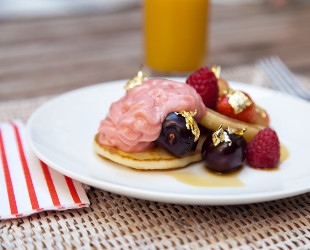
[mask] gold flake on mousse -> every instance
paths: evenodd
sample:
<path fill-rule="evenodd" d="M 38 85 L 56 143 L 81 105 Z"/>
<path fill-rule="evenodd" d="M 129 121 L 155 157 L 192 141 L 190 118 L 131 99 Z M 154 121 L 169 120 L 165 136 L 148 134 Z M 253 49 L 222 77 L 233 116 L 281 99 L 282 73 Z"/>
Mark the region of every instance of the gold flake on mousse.
<path fill-rule="evenodd" d="M 238 90 L 236 90 L 230 89 L 227 95 L 229 104 L 231 105 L 234 110 L 235 115 L 236 114 L 240 113 L 248 107 L 253 103 L 245 94 Z"/>
<path fill-rule="evenodd" d="M 193 117 L 195 117 L 197 113 L 197 110 L 192 111 L 188 112 L 183 110 L 179 112 L 175 112 L 177 115 L 180 114 L 185 118 L 186 123 L 186 127 L 189 131 L 190 129 L 192 133 L 195 137 L 194 141 L 196 142 L 199 138 L 200 134 L 200 131 L 198 126 L 196 122 Z"/>
<path fill-rule="evenodd" d="M 125 90 L 128 91 L 130 89 L 143 84 L 144 81 L 148 79 L 148 75 L 144 73 L 142 73 L 144 72 L 140 69 L 137 74 L 137 75 L 132 78 L 132 79 L 128 81 L 125 87 Z"/>

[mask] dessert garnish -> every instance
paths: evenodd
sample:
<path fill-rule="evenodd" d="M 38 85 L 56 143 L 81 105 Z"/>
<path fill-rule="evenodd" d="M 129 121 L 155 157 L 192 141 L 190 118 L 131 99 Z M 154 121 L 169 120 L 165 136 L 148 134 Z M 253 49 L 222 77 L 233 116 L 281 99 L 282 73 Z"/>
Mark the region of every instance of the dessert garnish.
<path fill-rule="evenodd" d="M 228 99 L 228 103 L 230 104 L 233 109 L 235 114 L 239 114 L 240 113 L 253 104 L 252 100 L 241 91 L 237 90 L 230 89 L 227 95 Z"/>
<path fill-rule="evenodd" d="M 279 163 L 280 157 L 280 143 L 277 135 L 275 131 L 270 128 L 266 128 L 260 131 L 250 142 L 248 145 L 248 150 L 247 161 L 250 166 L 255 168 L 266 169 L 272 168 L 276 167 Z"/>
<path fill-rule="evenodd" d="M 186 111 L 176 112 L 169 113 L 165 119 L 162 124 L 162 129 L 160 134 L 157 140 L 156 139 L 156 144 L 162 147 L 168 151 L 172 154 L 177 157 L 182 157 L 190 154 L 195 151 L 197 146 L 200 133 L 198 126 L 196 122 L 193 117 L 197 112 L 195 109 L 195 112 L 190 112 Z"/>
<path fill-rule="evenodd" d="M 221 66 L 217 65 L 215 65 L 211 67 L 211 71 L 213 72 L 217 79 L 220 79 L 221 70 Z"/>
<path fill-rule="evenodd" d="M 217 65 L 215 65 L 211 67 L 211 71 L 213 72 L 217 79 L 217 82 L 219 90 L 218 96 L 220 97 L 221 96 L 228 93 L 229 89 L 228 82 L 222 78 L 221 77 L 221 66 Z"/>
<path fill-rule="evenodd" d="M 186 124 L 186 128 L 192 132 L 195 137 L 194 141 L 196 142 L 199 138 L 200 134 L 200 131 L 198 126 L 194 118 L 197 114 L 197 110 L 196 109 L 193 111 L 188 112 L 184 110 L 179 112 L 176 112 L 176 114 L 181 114 L 185 119 Z"/>
<path fill-rule="evenodd" d="M 228 127 L 227 130 L 229 134 L 233 134 L 242 135 L 246 132 L 246 128 L 241 128 L 243 129 L 238 128 L 234 128 Z"/>
<path fill-rule="evenodd" d="M 223 125 L 221 124 L 217 131 L 214 132 L 212 136 L 212 140 L 215 147 L 216 146 L 220 143 L 223 142 L 228 142 L 230 146 L 231 145 L 231 141 L 228 134 L 230 134 L 243 135 L 246 130 L 246 128 L 241 129 L 237 128 L 239 129 L 228 127 L 226 131 L 223 129 Z"/>
<path fill-rule="evenodd" d="M 225 174 L 233 172 L 240 169 L 246 157 L 247 153 L 247 145 L 244 137 L 240 134 L 242 130 L 238 129 L 234 130 L 235 129 L 224 130 L 221 124 L 218 130 L 213 133 L 212 136 L 207 137 L 207 138 L 203 144 L 201 152 L 202 154 L 202 158 L 207 168 L 212 171 L 221 174 Z M 231 133 L 235 131 L 238 133 Z"/>
<path fill-rule="evenodd" d="M 142 83 L 148 79 L 148 75 L 143 72 L 141 68 L 137 73 L 137 75 L 132 78 L 132 79 L 128 81 L 125 87 L 125 90 L 128 90 L 135 87 L 144 84 Z"/>
<path fill-rule="evenodd" d="M 196 71 L 187 78 L 186 83 L 196 89 L 197 93 L 199 93 L 206 107 L 213 108 L 215 108 L 217 99 L 218 99 L 219 87 L 218 89 L 217 79 L 214 73 L 207 67 L 203 67 Z"/>
<path fill-rule="evenodd" d="M 230 146 L 232 142 L 231 141 L 229 137 L 227 132 L 225 131 L 224 130 L 222 124 L 221 124 L 217 131 L 215 131 L 212 135 L 212 140 L 213 144 L 215 147 L 222 142 L 227 142 Z"/>
<path fill-rule="evenodd" d="M 256 116 L 255 104 L 249 96 L 249 95 L 241 91 L 237 90 L 230 89 L 228 93 L 225 95 L 223 95 L 218 99 L 216 107 L 217 111 L 229 117 L 240 120 L 246 122 L 251 123 L 255 120 Z"/>

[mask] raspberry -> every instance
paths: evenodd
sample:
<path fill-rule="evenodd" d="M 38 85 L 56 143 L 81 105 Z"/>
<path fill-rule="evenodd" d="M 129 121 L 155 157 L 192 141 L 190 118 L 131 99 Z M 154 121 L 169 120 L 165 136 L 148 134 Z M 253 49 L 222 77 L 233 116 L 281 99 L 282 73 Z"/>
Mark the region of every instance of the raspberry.
<path fill-rule="evenodd" d="M 195 88 L 197 92 L 201 97 L 206 107 L 212 108 L 214 109 L 215 108 L 219 90 L 217 82 L 217 79 L 213 72 L 207 67 L 203 67 L 191 74 L 185 82 L 194 88 Z"/>
<path fill-rule="evenodd" d="M 257 168 L 272 168 L 277 166 L 279 162 L 280 156 L 280 145 L 278 137 L 275 131 L 269 128 L 265 128 L 258 133 L 250 142 L 248 145 L 247 161 L 250 166 Z"/>

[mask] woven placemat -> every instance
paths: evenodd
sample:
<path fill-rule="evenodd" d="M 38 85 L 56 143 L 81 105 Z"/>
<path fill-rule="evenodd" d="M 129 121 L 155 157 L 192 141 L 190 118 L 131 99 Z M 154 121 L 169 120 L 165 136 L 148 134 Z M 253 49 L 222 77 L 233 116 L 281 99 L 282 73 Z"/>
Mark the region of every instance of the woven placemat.
<path fill-rule="evenodd" d="M 84 208 L 76 210 L 43 212 L 24 218 L 2 221 L 0 223 L 0 240 L 1 248 L 10 249 L 16 248 L 61 249 L 83 248 L 132 249 L 229 249 L 310 249 L 310 193 L 286 199 L 256 204 L 232 206 L 201 206 L 177 205 L 141 200 L 123 196 L 97 189 L 92 188 L 87 192 L 91 203 L 90 208 Z M 0 103 L 0 121 L 17 118 L 26 120 L 33 110 L 42 103 L 51 98 L 50 96 L 28 100 Z M 240 81 L 251 82 L 255 73 L 252 68 L 247 68 L 253 72 L 251 81 L 244 78 L 251 77 L 242 70 L 238 78 L 238 70 L 223 72 L 224 78 Z"/>

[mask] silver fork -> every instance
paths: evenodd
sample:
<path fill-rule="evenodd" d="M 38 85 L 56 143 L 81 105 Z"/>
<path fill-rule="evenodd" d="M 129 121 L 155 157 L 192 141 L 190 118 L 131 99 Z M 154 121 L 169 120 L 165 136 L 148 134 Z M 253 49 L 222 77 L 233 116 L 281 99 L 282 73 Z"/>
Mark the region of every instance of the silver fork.
<path fill-rule="evenodd" d="M 270 81 L 271 87 L 287 93 L 293 95 L 298 96 L 309 101 L 310 101 L 310 94 L 308 90 L 298 81 L 294 75 L 281 60 L 279 57 L 274 56 L 269 58 L 261 59 L 256 62 L 256 65 L 260 67 L 266 74 Z"/>

